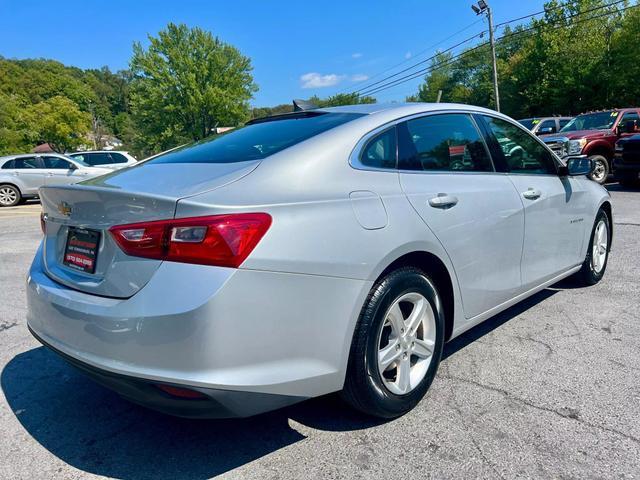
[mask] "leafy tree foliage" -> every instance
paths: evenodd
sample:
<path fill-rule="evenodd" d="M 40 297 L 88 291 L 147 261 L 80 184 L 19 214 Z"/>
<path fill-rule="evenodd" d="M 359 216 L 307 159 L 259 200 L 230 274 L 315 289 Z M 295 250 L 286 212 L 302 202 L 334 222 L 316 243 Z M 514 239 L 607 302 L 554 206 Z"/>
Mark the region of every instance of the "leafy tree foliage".
<path fill-rule="evenodd" d="M 40 143 L 47 143 L 56 151 L 62 153 L 75 149 L 85 142 L 85 137 L 89 129 L 91 118 L 89 114 L 81 111 L 75 102 L 63 96 L 55 96 L 27 108 L 24 115 L 25 121 L 29 128 L 28 136 Z"/>
<path fill-rule="evenodd" d="M 369 104 L 377 102 L 375 98 L 368 96 L 361 96 L 355 93 L 340 93 L 323 99 L 316 96 L 311 97 L 308 101 L 320 107 L 331 107 L 344 105 L 363 104 Z"/>
<path fill-rule="evenodd" d="M 375 103 L 376 99 L 369 96 L 363 96 L 353 93 L 343 93 L 325 98 L 321 98 L 317 96 L 313 96 L 308 99 L 309 102 L 321 108 L 345 105 L 364 104 Z M 260 118 L 279 114 L 288 113 L 293 111 L 293 103 L 289 104 L 283 104 L 272 107 L 263 107 L 253 108 L 251 111 L 251 118 Z"/>
<path fill-rule="evenodd" d="M 640 9 L 634 8 L 622 11 L 624 4 L 612 6 L 604 0 L 576 0 L 569 3 L 555 0 L 547 3 L 545 16 L 513 30 L 507 29 L 502 33 L 496 47 L 502 110 L 513 117 L 556 114 L 575 114 L 588 110 L 640 104 L 640 91 L 629 87 L 636 83 L 640 70 L 637 42 L 640 37 Z M 441 101 L 467 103 L 490 107 L 494 106 L 490 52 L 488 45 L 468 48 L 462 55 L 440 54 L 434 58 L 424 83 L 408 101 L 435 101 L 439 90 L 443 92 Z"/>
<path fill-rule="evenodd" d="M 131 108 L 140 132 L 153 150 L 161 150 L 189 141 L 199 140 L 209 135 L 215 126 L 236 126 L 249 118 L 249 100 L 257 89 L 253 82 L 251 61 L 234 47 L 223 42 L 210 33 L 199 28 L 190 29 L 185 24 L 177 25 L 171 23 L 155 37 L 149 36 L 150 45 L 146 49 L 139 43 L 134 44 L 134 50 L 130 65 L 133 77 L 130 95 Z"/>

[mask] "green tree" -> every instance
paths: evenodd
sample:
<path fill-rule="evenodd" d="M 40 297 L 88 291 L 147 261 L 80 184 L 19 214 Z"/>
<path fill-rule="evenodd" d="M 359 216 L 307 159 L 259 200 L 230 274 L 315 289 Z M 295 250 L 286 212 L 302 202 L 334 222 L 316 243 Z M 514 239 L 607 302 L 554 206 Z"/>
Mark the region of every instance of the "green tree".
<path fill-rule="evenodd" d="M 249 118 L 249 100 L 257 89 L 253 81 L 251 61 L 234 47 L 223 42 L 209 32 L 196 28 L 171 23 L 155 37 L 149 36 L 150 45 L 146 49 L 139 43 L 134 44 L 134 50 L 130 65 L 133 76 L 130 100 L 134 119 L 150 150 L 163 150 L 188 141 L 199 140 L 209 135 L 215 126 L 235 126 Z"/>
<path fill-rule="evenodd" d="M 91 116 L 87 113 L 81 111 L 76 103 L 66 97 L 56 96 L 31 106 L 25 110 L 25 122 L 29 127 L 28 137 L 34 142 L 48 143 L 56 151 L 62 153 L 76 148 L 86 142 L 86 135 L 90 129 Z"/>
<path fill-rule="evenodd" d="M 322 108 L 340 106 L 345 105 L 366 104 L 376 103 L 376 98 L 369 96 L 361 96 L 356 93 L 341 93 L 325 98 L 321 98 L 317 96 L 313 96 L 307 101 L 317 106 Z"/>
<path fill-rule="evenodd" d="M 21 97 L 17 95 L 8 95 L 0 92 L 0 155 L 28 152 L 31 146 L 28 140 L 28 129 L 23 117 L 24 117 L 23 110 L 26 104 L 25 100 Z"/>

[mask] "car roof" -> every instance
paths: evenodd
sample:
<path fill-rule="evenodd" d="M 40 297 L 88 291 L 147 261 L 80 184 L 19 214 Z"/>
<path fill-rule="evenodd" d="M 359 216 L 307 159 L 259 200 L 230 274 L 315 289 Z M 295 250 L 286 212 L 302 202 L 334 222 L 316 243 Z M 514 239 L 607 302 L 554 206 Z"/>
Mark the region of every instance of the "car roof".
<path fill-rule="evenodd" d="M 11 159 L 28 158 L 34 157 L 49 156 L 56 156 L 64 158 L 68 158 L 67 154 L 62 154 L 55 152 L 47 152 L 43 153 L 30 153 L 22 154 L 8 155 L 0 157 L 0 161 Z"/>
<path fill-rule="evenodd" d="M 78 155 L 94 153 L 124 153 L 122 154 L 128 153 L 127 151 L 119 150 L 88 150 L 86 151 L 79 151 L 67 154 L 68 155 Z"/>
<path fill-rule="evenodd" d="M 494 111 L 484 108 L 470 105 L 453 103 L 429 103 L 410 102 L 406 103 L 384 103 L 362 104 L 323 108 L 316 109 L 320 111 L 343 113 L 354 113 L 370 115 L 381 113 L 396 113 L 400 116 L 409 115 L 416 113 L 444 110 L 453 110 L 476 111 L 480 113 L 492 112 Z"/>

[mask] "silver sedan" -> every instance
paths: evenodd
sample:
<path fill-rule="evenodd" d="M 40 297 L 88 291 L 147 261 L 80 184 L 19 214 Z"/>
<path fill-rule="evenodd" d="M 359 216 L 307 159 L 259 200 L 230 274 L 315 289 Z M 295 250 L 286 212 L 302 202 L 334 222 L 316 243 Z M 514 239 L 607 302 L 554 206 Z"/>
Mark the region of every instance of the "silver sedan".
<path fill-rule="evenodd" d="M 77 185 L 41 188 L 44 238 L 28 275 L 28 326 L 38 339 L 104 385 L 135 402 L 176 415 L 199 417 L 248 416 L 339 390 L 352 406 L 374 416 L 390 418 L 406 413 L 424 396 L 436 374 L 444 343 L 534 293 L 572 274 L 581 285 L 593 285 L 604 276 L 612 235 L 611 201 L 605 189 L 586 178 L 592 163 L 584 158 L 558 159 L 542 142 L 509 117 L 486 109 L 454 104 L 373 105 L 300 111 L 252 121 L 244 127 L 189 147 L 179 148 L 138 165 Z"/>

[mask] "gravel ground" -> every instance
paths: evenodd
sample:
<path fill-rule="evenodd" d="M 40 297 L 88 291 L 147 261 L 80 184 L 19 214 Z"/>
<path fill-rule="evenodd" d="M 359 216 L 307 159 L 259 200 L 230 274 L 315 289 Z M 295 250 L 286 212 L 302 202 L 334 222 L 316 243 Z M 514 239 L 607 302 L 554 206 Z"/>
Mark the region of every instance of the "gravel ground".
<path fill-rule="evenodd" d="M 333 395 L 251 419 L 216 421 L 191 421 L 160 415 L 130 404 L 93 383 L 37 343 L 28 333 L 25 323 L 24 277 L 40 236 L 37 204 L 0 210 L 0 478 L 90 478 L 96 476 L 123 478 L 207 478 L 217 476 L 244 479 L 355 478 L 574 478 L 579 479 L 640 478 L 640 242 L 640 191 L 625 191 L 612 184 L 616 225 L 614 248 L 604 281 L 592 288 L 575 288 L 567 281 L 549 288 L 481 325 L 449 344 L 437 377 L 428 395 L 411 414 L 390 422 L 372 421 L 350 410 Z"/>

